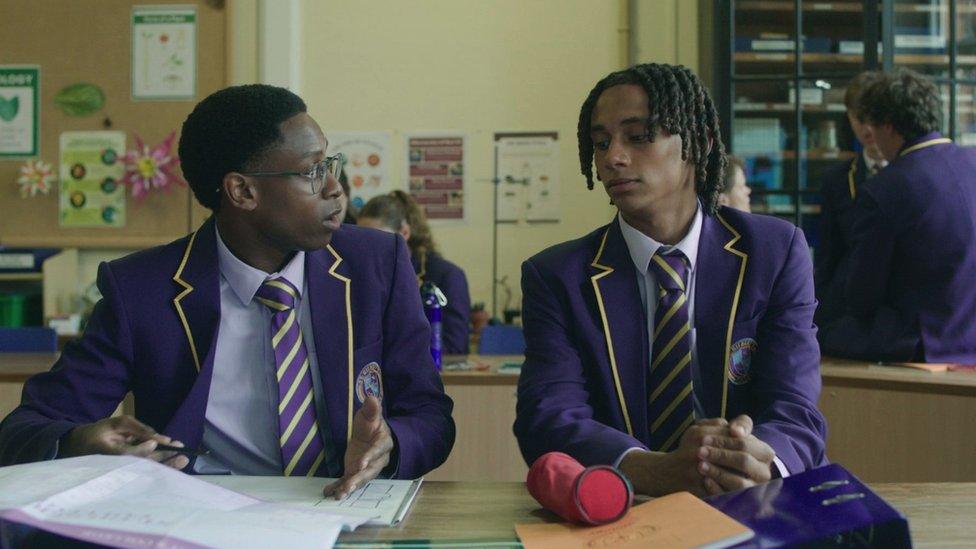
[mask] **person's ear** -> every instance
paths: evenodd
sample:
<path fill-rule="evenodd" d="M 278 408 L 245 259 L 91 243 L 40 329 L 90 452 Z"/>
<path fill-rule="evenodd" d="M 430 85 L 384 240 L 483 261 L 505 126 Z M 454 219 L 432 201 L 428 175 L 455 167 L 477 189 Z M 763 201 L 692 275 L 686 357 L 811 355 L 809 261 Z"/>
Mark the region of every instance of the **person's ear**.
<path fill-rule="evenodd" d="M 409 241 L 410 236 L 411 234 L 411 230 L 410 225 L 405 221 L 401 221 L 400 233 L 403 237 L 405 241 Z"/>
<path fill-rule="evenodd" d="M 254 210 L 257 206 L 257 197 L 258 193 L 252 180 L 244 176 L 237 172 L 229 172 L 224 177 L 222 183 L 222 191 L 230 205 L 248 211 Z"/>

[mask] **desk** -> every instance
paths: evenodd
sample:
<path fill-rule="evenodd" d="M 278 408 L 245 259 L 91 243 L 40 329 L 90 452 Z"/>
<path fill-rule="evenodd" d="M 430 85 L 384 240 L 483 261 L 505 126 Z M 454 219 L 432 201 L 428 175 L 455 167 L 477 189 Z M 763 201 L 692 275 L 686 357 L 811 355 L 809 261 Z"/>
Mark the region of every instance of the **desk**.
<path fill-rule="evenodd" d="M 493 538 L 515 540 L 514 523 L 550 522 L 556 520 L 554 515 L 541 509 L 529 495 L 523 483 L 424 482 L 410 513 L 399 526 L 391 528 L 361 527 L 356 532 L 341 534 L 340 541 L 365 540 L 421 539 L 431 540 Z M 926 484 L 873 484 L 872 489 L 908 517 L 914 544 L 919 547 L 971 546 L 973 539 L 972 517 L 976 516 L 976 483 Z"/>
<path fill-rule="evenodd" d="M 976 418 L 976 373 L 947 372 L 934 373 L 826 357 L 822 361 L 823 390 L 819 404 L 828 421 L 828 456 L 867 482 L 976 482 L 976 433 L 972 426 L 972 418 Z M 517 375 L 497 373 L 499 366 L 506 362 L 521 362 L 522 356 L 469 356 L 469 362 L 487 364 L 487 371 L 445 371 L 442 375 L 446 392 L 454 399 L 457 440 L 448 462 L 427 476 L 432 480 L 455 481 L 522 481 L 527 472 L 512 431 L 515 414 Z M 30 375 L 48 370 L 57 358 L 55 353 L 0 354 L 0 418 L 19 404 L 21 385 Z M 445 357 L 445 364 L 465 357 Z"/>
<path fill-rule="evenodd" d="M 976 482 L 976 431 L 972 425 L 976 414 L 976 373 L 956 372 L 937 373 L 824 357 L 822 361 L 823 389 L 819 405 L 828 421 L 828 458 L 842 464 L 865 482 Z"/>

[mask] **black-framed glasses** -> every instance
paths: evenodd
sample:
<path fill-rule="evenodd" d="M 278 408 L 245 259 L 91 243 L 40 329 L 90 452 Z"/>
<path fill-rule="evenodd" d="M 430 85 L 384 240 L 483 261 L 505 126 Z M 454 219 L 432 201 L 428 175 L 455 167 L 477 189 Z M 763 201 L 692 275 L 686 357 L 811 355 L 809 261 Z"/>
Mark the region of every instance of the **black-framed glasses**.
<path fill-rule="evenodd" d="M 241 173 L 241 175 L 256 177 L 270 177 L 275 176 L 279 177 L 294 176 L 306 178 L 310 183 L 311 194 L 318 194 L 322 189 L 329 174 L 338 179 L 339 176 L 345 163 L 345 156 L 341 153 L 337 153 L 336 155 L 328 156 L 322 161 L 315 164 L 308 170 L 304 172 L 257 172 Z"/>

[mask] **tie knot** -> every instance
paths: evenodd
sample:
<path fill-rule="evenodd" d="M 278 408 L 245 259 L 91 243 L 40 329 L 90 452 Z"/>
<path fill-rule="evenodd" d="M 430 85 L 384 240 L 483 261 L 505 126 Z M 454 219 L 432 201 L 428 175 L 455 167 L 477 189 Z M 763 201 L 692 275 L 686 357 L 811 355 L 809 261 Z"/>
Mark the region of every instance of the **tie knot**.
<path fill-rule="evenodd" d="M 653 269 L 660 287 L 667 291 L 671 291 L 676 290 L 685 291 L 688 267 L 685 255 L 679 249 L 671 249 L 667 251 L 660 249 L 652 258 L 649 264 L 649 268 Z"/>
<path fill-rule="evenodd" d="M 275 311 L 286 311 L 294 308 L 298 294 L 296 288 L 284 278 L 279 278 L 275 279 L 268 279 L 261 285 L 255 295 L 255 299 L 267 306 Z"/>

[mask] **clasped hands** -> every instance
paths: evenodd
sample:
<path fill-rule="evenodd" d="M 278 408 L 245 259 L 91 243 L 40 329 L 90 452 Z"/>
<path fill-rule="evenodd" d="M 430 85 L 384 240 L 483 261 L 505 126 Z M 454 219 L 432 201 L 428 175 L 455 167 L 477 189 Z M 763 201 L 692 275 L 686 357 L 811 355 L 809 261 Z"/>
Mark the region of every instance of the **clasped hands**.
<path fill-rule="evenodd" d="M 638 493 L 658 496 L 679 491 L 688 491 L 700 497 L 734 491 L 766 482 L 772 478 L 775 454 L 771 447 L 752 434 L 753 422 L 749 416 L 741 415 L 729 421 L 722 418 L 700 419 L 683 433 L 677 448 L 667 453 L 636 450 L 629 452 L 620 463 L 620 469 L 631 481 Z"/>

